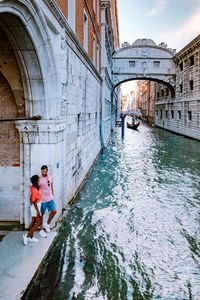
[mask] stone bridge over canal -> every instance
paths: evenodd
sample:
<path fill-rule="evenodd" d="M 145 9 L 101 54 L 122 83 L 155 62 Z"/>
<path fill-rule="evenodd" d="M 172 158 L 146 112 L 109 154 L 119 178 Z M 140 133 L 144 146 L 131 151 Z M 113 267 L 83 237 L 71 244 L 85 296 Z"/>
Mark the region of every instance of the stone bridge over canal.
<path fill-rule="evenodd" d="M 118 48 L 113 54 L 112 59 L 112 78 L 114 87 L 124 82 L 131 80 L 149 80 L 159 82 L 164 84 L 168 87 L 171 92 L 172 99 L 175 95 L 175 68 L 173 58 L 175 54 L 175 50 L 168 48 L 166 44 L 164 43 L 157 45 L 150 39 L 137 39 L 131 46 L 127 43 L 123 44 L 122 48 Z"/>

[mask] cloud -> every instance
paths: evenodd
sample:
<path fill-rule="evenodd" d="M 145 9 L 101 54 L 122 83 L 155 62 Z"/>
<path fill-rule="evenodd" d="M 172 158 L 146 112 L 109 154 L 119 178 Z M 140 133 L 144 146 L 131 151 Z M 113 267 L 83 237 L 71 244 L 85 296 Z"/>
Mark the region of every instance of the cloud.
<path fill-rule="evenodd" d="M 185 23 L 181 24 L 181 26 L 176 29 L 173 30 L 173 32 L 170 32 L 162 37 L 163 40 L 163 37 L 168 44 L 169 48 L 170 47 L 179 49 L 184 47 L 185 46 L 191 41 L 199 34 L 200 34 L 200 1 L 197 1 L 198 5 L 195 6 L 195 9 Z"/>
<path fill-rule="evenodd" d="M 156 0 L 156 2 L 155 6 L 152 10 L 147 13 L 148 16 L 152 16 L 159 15 L 165 8 L 169 1 L 170 0 Z"/>

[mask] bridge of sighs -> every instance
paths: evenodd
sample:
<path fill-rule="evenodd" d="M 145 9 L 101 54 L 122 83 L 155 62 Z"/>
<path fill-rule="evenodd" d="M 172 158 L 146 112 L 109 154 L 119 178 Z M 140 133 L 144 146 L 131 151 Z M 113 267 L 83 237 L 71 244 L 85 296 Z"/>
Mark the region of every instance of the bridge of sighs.
<path fill-rule="evenodd" d="M 175 94 L 175 68 L 173 58 L 175 54 L 175 49 L 167 48 L 167 44 L 163 43 L 156 45 L 154 41 L 150 39 L 137 39 L 132 45 L 125 43 L 113 53 L 112 60 L 112 78 L 114 86 L 115 87 L 124 82 L 131 80 L 149 80 L 154 81 L 165 84 L 171 92 L 171 97 L 174 98 Z"/>

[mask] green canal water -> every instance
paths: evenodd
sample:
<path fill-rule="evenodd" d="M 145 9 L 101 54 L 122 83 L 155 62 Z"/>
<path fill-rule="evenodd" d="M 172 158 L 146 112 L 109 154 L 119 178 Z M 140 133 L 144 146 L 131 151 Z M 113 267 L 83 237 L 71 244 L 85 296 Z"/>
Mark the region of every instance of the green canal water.
<path fill-rule="evenodd" d="M 156 128 L 149 127 L 142 124 L 137 132 L 126 128 L 124 141 L 121 137 L 121 129 L 117 128 L 113 134 L 108 146 L 98 160 L 85 186 L 74 203 L 66 209 L 62 226 L 53 246 L 40 271 L 23 299 L 100 299 L 121 300 L 130 299 L 189 299 L 200 300 L 200 143 L 196 141 Z"/>

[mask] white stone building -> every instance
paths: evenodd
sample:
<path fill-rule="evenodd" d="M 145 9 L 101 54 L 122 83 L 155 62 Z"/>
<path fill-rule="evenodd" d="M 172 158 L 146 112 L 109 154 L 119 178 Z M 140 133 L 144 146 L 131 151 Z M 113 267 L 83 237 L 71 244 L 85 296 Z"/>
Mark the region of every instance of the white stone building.
<path fill-rule="evenodd" d="M 11 95 L 9 105 L 14 107 L 15 115 L 9 109 L 6 100 L 1 103 L 0 112 L 1 119 L 12 117 L 24 119 L 16 121 L 12 130 L 6 130 L 6 123 L 0 123 L 0 138 L 5 147 L 0 147 L 0 174 L 2 179 L 0 183 L 0 221 L 18 221 L 28 227 L 29 223 L 29 203 L 30 177 L 35 174 L 40 174 L 41 165 L 45 164 L 49 165 L 49 171 L 54 177 L 55 200 L 58 212 L 57 218 L 68 201 L 73 197 L 101 150 L 100 125 L 100 117 L 105 124 L 105 110 L 109 115 L 112 107 L 110 92 L 111 88 L 111 82 L 104 82 L 110 77 L 102 73 L 102 77 L 77 38 L 55 1 L 42 0 L 18 1 L 2 0 L 0 4 L 0 33 L 2 38 L 0 49 L 0 76 L 4 85 L 0 86 L 1 91 L 5 90 L 5 85 Z M 17 158 L 11 158 L 8 162 L 4 159 L 12 147 L 16 147 Z M 102 96 L 107 94 L 108 107 L 102 109 Z M 108 138 L 112 127 L 103 124 L 106 134 L 104 143 Z M 32 120 L 32 116 L 40 116 L 41 120 Z M 12 138 L 11 133 L 16 140 L 15 145 L 11 143 Z M 109 88 L 101 88 L 107 84 Z"/>
<path fill-rule="evenodd" d="M 190 137 L 200 140 L 200 73 L 199 75 L 200 65 L 199 61 L 200 57 L 200 35 L 199 35 L 173 57 L 175 65 L 176 76 L 175 95 L 173 99 L 167 87 L 157 83 L 155 114 L 155 123 L 156 125 L 171 131 Z"/>

